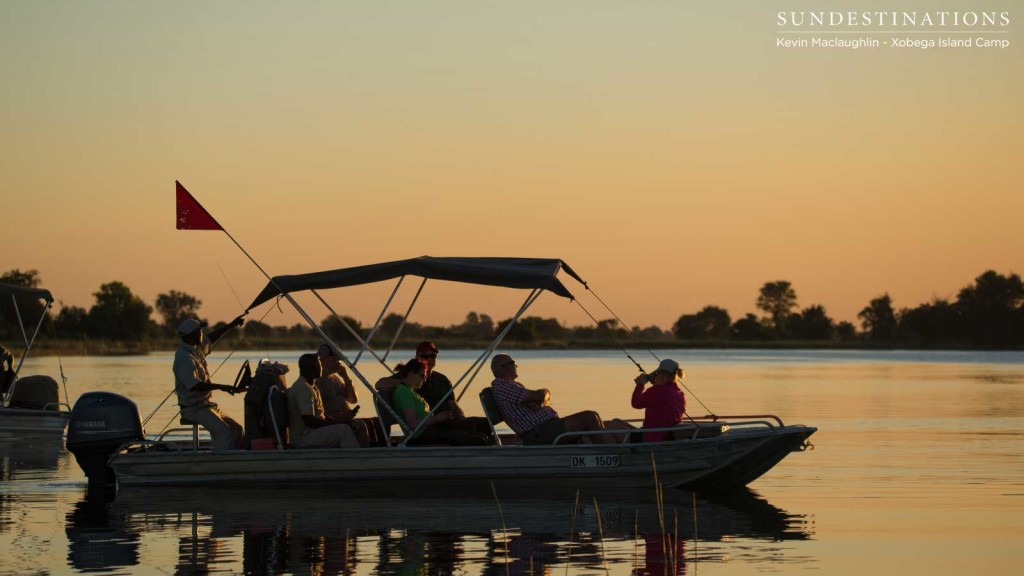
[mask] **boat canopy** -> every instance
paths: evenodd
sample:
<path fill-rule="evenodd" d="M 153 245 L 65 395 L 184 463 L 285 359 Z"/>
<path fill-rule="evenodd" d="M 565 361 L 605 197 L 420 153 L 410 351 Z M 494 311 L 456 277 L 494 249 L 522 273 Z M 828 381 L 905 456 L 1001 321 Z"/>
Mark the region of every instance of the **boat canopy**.
<path fill-rule="evenodd" d="M 502 257 L 438 257 L 422 256 L 417 258 L 296 275 L 275 276 L 249 306 L 248 311 L 282 294 L 308 290 L 327 289 L 373 283 L 403 276 L 418 276 L 424 278 L 521 289 L 543 289 L 573 300 L 573 296 L 557 277 L 558 271 L 563 270 L 586 287 L 585 282 L 561 259 L 550 259 Z"/>
<path fill-rule="evenodd" d="M 49 302 L 53 302 L 53 297 L 49 291 L 44 289 L 26 287 L 8 284 L 4 283 L 0 283 L 0 295 L 7 296 L 11 295 L 16 296 L 29 296 Z"/>

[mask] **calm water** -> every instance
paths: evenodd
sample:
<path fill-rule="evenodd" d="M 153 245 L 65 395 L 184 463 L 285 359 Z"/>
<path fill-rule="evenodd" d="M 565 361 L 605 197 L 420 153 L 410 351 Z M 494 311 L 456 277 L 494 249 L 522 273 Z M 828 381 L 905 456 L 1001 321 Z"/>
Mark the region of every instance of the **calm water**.
<path fill-rule="evenodd" d="M 786 422 L 819 426 L 814 450 L 794 454 L 743 493 L 713 500 L 681 492 L 666 495 L 666 521 L 681 542 L 664 554 L 654 492 L 621 492 L 612 486 L 598 494 L 575 493 L 523 494 L 508 485 L 496 485 L 503 514 L 499 514 L 490 486 L 470 487 L 454 495 L 398 482 L 380 488 L 385 495 L 355 494 L 338 484 L 280 488 L 122 490 L 113 501 L 87 495 L 85 479 L 60 442 L 0 440 L 0 573 L 98 573 L 493 574 L 793 574 L 907 574 L 1017 573 L 1024 554 L 1024 353 L 770 352 L 665 351 L 686 367 L 690 413 L 731 414 L 775 413 Z M 552 389 L 554 406 L 564 414 L 591 407 L 605 416 L 638 417 L 628 406 L 634 370 L 619 352 L 525 352 L 517 355 L 524 384 Z M 171 390 L 170 353 L 145 357 L 64 359 L 71 401 L 87 390 L 109 390 L 136 399 L 144 419 Z M 456 380 L 474 356 L 443 352 L 438 368 Z M 147 422 L 147 433 L 157 434 L 177 412 L 172 399 Z M 30 360 L 25 373 L 58 373 L 55 358 Z M 242 399 L 220 394 L 221 407 L 241 421 Z M 216 382 L 230 382 L 243 358 L 235 355 L 215 377 Z M 462 403 L 469 415 L 480 415 L 476 382 Z M 269 355 L 294 366 L 296 352 Z M 365 360 L 361 363 L 374 379 L 382 373 Z M 644 352 L 633 354 L 643 364 L 654 364 Z M 225 357 L 213 355 L 211 368 Z M 363 410 L 371 407 L 363 390 Z"/>

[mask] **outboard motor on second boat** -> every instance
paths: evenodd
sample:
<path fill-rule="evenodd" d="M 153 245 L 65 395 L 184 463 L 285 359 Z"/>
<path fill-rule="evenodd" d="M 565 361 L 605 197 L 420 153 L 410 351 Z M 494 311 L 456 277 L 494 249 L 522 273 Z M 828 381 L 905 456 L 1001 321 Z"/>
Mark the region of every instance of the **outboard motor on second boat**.
<path fill-rule="evenodd" d="M 105 392 L 89 392 L 79 397 L 71 412 L 68 428 L 66 445 L 68 450 L 73 453 L 78 463 L 88 478 L 90 485 L 104 484 L 111 485 L 115 483 L 115 476 L 113 470 L 106 463 L 115 450 L 128 441 L 144 439 L 144 433 L 136 404 L 132 400 L 116 394 Z"/>

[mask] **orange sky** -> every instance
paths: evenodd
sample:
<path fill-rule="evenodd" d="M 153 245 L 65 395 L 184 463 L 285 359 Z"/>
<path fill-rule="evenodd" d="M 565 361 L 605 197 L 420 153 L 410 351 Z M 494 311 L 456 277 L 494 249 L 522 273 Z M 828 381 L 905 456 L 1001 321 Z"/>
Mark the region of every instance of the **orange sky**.
<path fill-rule="evenodd" d="M 670 326 L 679 315 L 715 303 L 738 317 L 753 310 L 758 289 L 766 280 L 791 280 L 803 305 L 822 304 L 836 319 L 849 320 L 873 297 L 888 290 L 898 308 L 950 296 L 986 269 L 1024 274 L 1022 174 L 1022 54 L 1013 20 L 1008 50 L 786 50 L 775 47 L 777 11 L 803 7 L 751 1 L 704 9 L 681 2 L 197 2 L 161 3 L 99 2 L 8 3 L 0 27 L 4 120 L 0 138 L 3 270 L 35 268 L 60 301 L 87 307 L 100 283 L 121 279 L 148 302 L 171 288 L 196 294 L 210 320 L 227 319 L 240 310 L 218 264 L 245 304 L 264 286 L 261 276 L 222 233 L 175 231 L 173 181 L 180 180 L 271 273 L 295 273 L 425 255 L 558 257 L 568 261 L 629 324 Z M 471 309 L 507 318 L 526 294 L 492 289 L 466 289 L 431 284 L 413 320 L 440 324 L 460 321 Z M 331 302 L 341 311 L 370 323 L 391 286 L 340 294 Z M 534 310 L 579 325 L 587 321 L 577 310 L 547 295 Z M 950 4 L 954 8 L 1013 12 L 1012 1 Z M 901 11 L 934 4 L 912 0 Z M 816 9 L 850 7 L 807 2 Z M 274 314 L 272 324 L 298 321 Z"/>

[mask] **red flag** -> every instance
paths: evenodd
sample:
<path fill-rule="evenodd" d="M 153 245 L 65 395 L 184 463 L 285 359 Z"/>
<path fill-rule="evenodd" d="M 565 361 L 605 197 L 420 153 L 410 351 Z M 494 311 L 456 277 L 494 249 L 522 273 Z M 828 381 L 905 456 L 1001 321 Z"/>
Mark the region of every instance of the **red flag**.
<path fill-rule="evenodd" d="M 180 230 L 224 230 L 221 226 L 177 180 L 176 182 L 176 203 L 177 209 L 176 228 Z"/>

